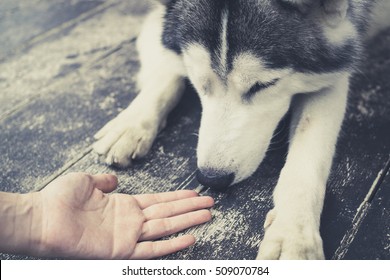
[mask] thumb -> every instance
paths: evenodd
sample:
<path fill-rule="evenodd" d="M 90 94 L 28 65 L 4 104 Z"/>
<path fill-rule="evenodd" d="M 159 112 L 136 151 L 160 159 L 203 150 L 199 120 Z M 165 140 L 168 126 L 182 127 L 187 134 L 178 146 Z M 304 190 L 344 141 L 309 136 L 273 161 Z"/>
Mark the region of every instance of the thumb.
<path fill-rule="evenodd" d="M 111 192 L 115 190 L 118 184 L 118 179 L 115 175 L 107 174 L 99 174 L 97 175 L 93 175 L 92 177 L 92 181 L 93 187 L 94 187 L 100 190 L 105 193 L 107 193 Z"/>

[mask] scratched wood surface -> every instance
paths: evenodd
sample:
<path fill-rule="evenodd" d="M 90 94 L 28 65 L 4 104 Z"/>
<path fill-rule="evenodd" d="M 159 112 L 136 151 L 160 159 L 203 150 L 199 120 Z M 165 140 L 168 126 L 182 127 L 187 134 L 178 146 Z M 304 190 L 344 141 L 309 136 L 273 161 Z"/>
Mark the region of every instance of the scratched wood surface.
<path fill-rule="evenodd" d="M 148 8 L 147 1 L 106 0 L 92 1 L 7 0 L 0 2 L 0 191 L 25 192 L 38 190 L 63 173 L 78 171 L 95 173 L 108 172 L 117 174 L 120 180 L 119 192 L 133 194 L 197 188 L 198 184 L 195 178 L 197 133 L 201 112 L 198 98 L 190 85 L 178 108 L 171 114 L 168 127 L 160 133 L 150 155 L 127 170 L 114 170 L 102 164 L 89 147 L 93 142 L 92 135 L 109 120 L 119 113 L 136 96 L 135 75 L 139 67 L 135 44 L 137 34 Z M 367 58 L 362 62 L 361 70 L 354 76 L 350 96 L 350 104 L 338 145 L 337 153 L 328 186 L 321 227 L 327 259 L 390 259 L 389 191 L 390 111 L 390 30 L 386 30 L 369 42 Z M 170 259 L 254 259 L 263 233 L 262 226 L 267 211 L 272 207 L 271 196 L 287 151 L 286 134 L 287 120 L 280 125 L 280 131 L 264 162 L 251 178 L 221 194 L 205 189 L 202 194 L 212 195 L 216 200 L 212 222 L 189 230 L 199 240 L 195 246 L 165 258 Z M 0 255 L 0 259 L 18 259 L 26 256 Z"/>

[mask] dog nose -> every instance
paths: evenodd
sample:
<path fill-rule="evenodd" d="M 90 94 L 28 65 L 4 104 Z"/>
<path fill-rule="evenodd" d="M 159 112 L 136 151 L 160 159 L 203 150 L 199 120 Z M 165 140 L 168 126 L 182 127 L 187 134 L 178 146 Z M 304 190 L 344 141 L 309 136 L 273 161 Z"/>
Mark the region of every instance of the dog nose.
<path fill-rule="evenodd" d="M 199 169 L 198 168 L 196 176 L 198 181 L 203 185 L 207 187 L 209 187 L 218 191 L 222 191 L 231 185 L 234 180 L 236 174 L 232 173 L 228 174 L 226 172 L 208 169 L 203 170 Z"/>

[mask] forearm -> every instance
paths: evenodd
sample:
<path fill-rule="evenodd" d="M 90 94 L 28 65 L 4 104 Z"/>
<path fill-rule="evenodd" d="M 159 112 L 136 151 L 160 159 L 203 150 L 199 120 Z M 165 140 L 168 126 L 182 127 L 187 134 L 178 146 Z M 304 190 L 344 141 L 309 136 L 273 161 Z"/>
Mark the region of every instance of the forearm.
<path fill-rule="evenodd" d="M 303 95 L 297 97 L 292 118 L 292 136 L 290 140 L 290 145 L 286 163 L 281 173 L 274 195 L 275 208 L 285 209 L 287 215 L 305 216 L 307 219 L 311 214 L 319 225 L 328 177 L 330 172 L 338 136 L 344 116 L 347 101 L 348 87 L 348 77 L 344 76 L 331 87 L 320 92 Z M 295 205 L 300 206 L 290 209 Z M 301 211 L 297 214 L 295 211 Z"/>
<path fill-rule="evenodd" d="M 39 254 L 41 231 L 42 233 L 41 213 L 42 215 L 41 206 L 39 202 L 39 193 L 17 194 L 0 192 L 0 252 L 18 254 Z"/>

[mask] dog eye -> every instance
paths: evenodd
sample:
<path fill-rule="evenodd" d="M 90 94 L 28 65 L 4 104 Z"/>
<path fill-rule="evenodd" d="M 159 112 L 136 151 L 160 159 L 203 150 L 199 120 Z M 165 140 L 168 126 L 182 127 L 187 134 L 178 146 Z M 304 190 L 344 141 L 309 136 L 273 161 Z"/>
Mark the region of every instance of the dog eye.
<path fill-rule="evenodd" d="M 251 101 L 254 95 L 259 92 L 268 88 L 275 85 L 279 80 L 280 79 L 275 79 L 271 81 L 266 83 L 262 83 L 258 82 L 251 87 L 248 92 L 243 95 L 243 100 L 247 102 Z"/>

